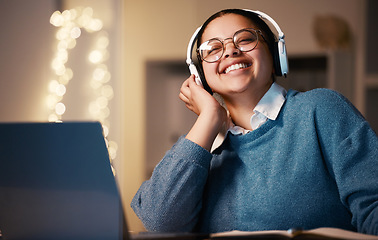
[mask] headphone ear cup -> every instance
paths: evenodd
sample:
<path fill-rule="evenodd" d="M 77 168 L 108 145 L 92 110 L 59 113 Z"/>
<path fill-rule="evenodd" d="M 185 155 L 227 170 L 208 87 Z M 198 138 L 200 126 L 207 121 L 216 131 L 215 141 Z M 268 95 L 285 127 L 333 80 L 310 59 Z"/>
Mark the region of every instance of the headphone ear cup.
<path fill-rule="evenodd" d="M 285 42 L 283 39 L 281 39 L 277 42 L 275 42 L 274 51 L 274 64 L 275 74 L 278 76 L 285 76 L 285 78 L 288 73 L 288 58 L 287 58 Z"/>

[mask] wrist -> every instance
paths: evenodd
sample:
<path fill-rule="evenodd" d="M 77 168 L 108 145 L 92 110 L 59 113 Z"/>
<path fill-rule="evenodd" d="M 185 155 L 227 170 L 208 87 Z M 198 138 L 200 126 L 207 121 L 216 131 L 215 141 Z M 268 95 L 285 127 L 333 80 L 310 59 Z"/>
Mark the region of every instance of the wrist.
<path fill-rule="evenodd" d="M 227 120 L 227 112 L 223 107 L 219 106 L 219 108 L 211 109 L 213 110 L 208 109 L 207 111 L 203 111 L 198 117 L 195 123 L 192 128 L 187 135 L 186 138 L 196 143 L 204 148 L 209 151 L 216 137 L 224 125 Z"/>

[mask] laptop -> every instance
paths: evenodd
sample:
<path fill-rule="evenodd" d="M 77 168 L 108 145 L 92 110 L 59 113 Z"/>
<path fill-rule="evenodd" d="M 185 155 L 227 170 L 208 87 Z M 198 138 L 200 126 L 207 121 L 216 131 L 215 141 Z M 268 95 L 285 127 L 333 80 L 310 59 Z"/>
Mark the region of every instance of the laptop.
<path fill-rule="evenodd" d="M 97 122 L 66 122 L 62 123 L 0 123 L 0 229 L 3 240 L 11 239 L 68 240 L 89 240 L 150 239 L 201 239 L 206 236 L 202 234 L 141 234 L 133 235 L 129 234 L 116 182 L 111 167 L 101 124 Z"/>

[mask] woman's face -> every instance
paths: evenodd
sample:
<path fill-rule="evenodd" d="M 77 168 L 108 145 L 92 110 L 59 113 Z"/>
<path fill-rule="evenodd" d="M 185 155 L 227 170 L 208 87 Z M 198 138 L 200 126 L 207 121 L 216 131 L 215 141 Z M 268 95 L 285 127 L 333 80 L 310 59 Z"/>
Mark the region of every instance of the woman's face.
<path fill-rule="evenodd" d="M 225 97 L 232 96 L 236 93 L 242 93 L 253 94 L 260 90 L 264 91 L 272 82 L 273 64 L 273 60 L 266 43 L 260 35 L 258 44 L 252 51 L 246 52 L 242 52 L 236 48 L 230 39 L 224 41 L 225 50 L 223 55 L 219 61 L 213 63 L 203 62 L 203 66 L 204 74 L 209 85 L 213 91 Z M 251 21 L 241 15 L 233 14 L 228 14 L 212 20 L 206 28 L 202 36 L 202 42 L 215 38 L 223 40 L 227 38 L 232 38 L 235 32 L 241 29 L 250 28 L 258 29 Z M 239 66 L 231 68 L 234 70 L 229 70 L 231 66 Z"/>

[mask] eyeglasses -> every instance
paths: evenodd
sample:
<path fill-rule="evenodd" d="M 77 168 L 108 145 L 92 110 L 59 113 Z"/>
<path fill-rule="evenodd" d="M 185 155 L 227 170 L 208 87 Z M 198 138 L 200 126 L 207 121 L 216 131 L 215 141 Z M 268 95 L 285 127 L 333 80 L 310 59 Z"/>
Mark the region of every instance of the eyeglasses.
<path fill-rule="evenodd" d="M 224 41 L 231 39 L 235 47 L 242 52 L 248 52 L 254 49 L 258 45 L 259 33 L 264 38 L 260 30 L 256 30 L 251 28 L 243 29 L 236 31 L 232 38 L 227 38 L 223 40 L 216 38 L 211 39 L 201 44 L 197 51 L 203 61 L 211 63 L 218 61 L 223 55 L 225 50 L 225 46 Z"/>

